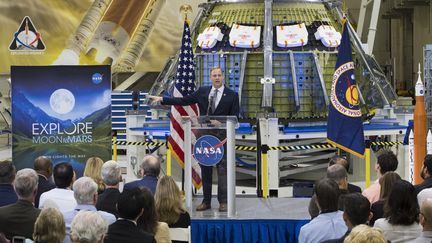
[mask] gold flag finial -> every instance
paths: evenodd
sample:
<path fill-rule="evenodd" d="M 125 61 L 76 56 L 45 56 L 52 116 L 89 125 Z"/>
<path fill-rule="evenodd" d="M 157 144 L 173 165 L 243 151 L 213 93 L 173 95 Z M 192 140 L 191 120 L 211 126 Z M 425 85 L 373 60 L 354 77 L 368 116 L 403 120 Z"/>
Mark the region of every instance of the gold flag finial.
<path fill-rule="evenodd" d="M 182 4 L 184 5 L 181 5 L 179 10 L 182 15 L 183 13 L 185 21 L 188 21 L 188 14 L 191 13 L 192 13 L 192 9 L 191 5 L 187 4 Z"/>

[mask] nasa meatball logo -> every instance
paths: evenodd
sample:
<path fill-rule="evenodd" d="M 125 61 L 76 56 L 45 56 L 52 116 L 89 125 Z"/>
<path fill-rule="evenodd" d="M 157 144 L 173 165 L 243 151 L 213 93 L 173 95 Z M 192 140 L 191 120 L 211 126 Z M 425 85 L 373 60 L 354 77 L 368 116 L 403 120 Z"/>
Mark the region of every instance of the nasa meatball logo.
<path fill-rule="evenodd" d="M 22 21 L 20 26 L 13 36 L 12 42 L 9 46 L 9 50 L 14 53 L 19 53 L 23 54 L 27 53 L 40 52 L 45 50 L 45 45 L 42 39 L 40 32 L 38 32 L 29 16 L 25 16 Z"/>
<path fill-rule="evenodd" d="M 215 165 L 220 162 L 223 157 L 224 153 L 224 144 L 227 140 L 220 141 L 217 137 L 210 135 L 204 135 L 199 138 L 196 142 L 193 148 L 193 153 L 196 160 L 201 164 L 207 166 L 211 166 Z"/>
<path fill-rule="evenodd" d="M 103 80 L 103 75 L 99 73 L 96 73 L 92 75 L 92 82 L 95 84 L 100 84 Z"/>

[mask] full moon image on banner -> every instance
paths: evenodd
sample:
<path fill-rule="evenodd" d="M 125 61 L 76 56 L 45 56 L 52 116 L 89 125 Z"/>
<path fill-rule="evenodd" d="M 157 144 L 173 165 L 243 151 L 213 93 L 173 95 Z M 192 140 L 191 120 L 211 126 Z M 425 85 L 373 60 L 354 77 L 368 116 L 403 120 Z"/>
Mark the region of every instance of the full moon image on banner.
<path fill-rule="evenodd" d="M 73 93 L 66 89 L 57 89 L 51 94 L 50 99 L 50 106 L 53 111 L 59 114 L 66 114 L 70 112 L 74 107 L 75 103 L 75 99 Z"/>

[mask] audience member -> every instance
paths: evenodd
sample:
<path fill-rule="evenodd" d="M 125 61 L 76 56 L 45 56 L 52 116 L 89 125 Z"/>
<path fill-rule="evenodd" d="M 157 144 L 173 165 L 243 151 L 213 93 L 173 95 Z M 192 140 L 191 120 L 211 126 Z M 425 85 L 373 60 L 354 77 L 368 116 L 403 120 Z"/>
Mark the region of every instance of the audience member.
<path fill-rule="evenodd" d="M 43 208 L 47 200 L 54 202 L 58 209 L 62 212 L 73 210 L 76 206 L 76 201 L 73 194 L 74 194 L 71 189 L 74 179 L 74 172 L 72 166 L 66 162 L 65 162 L 54 165 L 54 181 L 57 187 L 47 192 L 42 193 L 40 199 L 39 204 L 39 208 Z"/>
<path fill-rule="evenodd" d="M 118 198 L 120 194 L 119 188 L 119 184 L 122 179 L 121 173 L 121 169 L 119 165 L 116 161 L 111 160 L 104 163 L 101 170 L 102 179 L 105 184 L 105 191 L 101 194 L 99 194 L 98 199 L 96 204 L 96 208 L 103 211 L 108 212 L 118 217 L 118 213 L 116 205 Z"/>
<path fill-rule="evenodd" d="M 404 180 L 401 180 L 394 183 L 391 191 L 385 202 L 384 213 L 385 218 L 377 219 L 375 222 L 374 227 L 378 227 L 384 231 L 385 238 L 393 243 L 400 242 L 405 242 L 418 237 L 421 233 L 421 227 L 419 224 L 419 218 L 418 216 L 419 212 L 415 189 L 412 184 Z"/>
<path fill-rule="evenodd" d="M 352 229 L 356 226 L 362 224 L 366 224 L 372 215 L 370 211 L 370 203 L 368 199 L 359 193 L 350 193 L 345 196 L 344 203 L 344 209 L 343 218 L 348 229 L 344 236 L 338 239 L 324 241 L 321 243 L 343 243 L 345 238 L 349 235 Z"/>
<path fill-rule="evenodd" d="M 340 194 L 339 195 L 338 204 L 338 208 L 339 210 L 343 210 L 343 199 L 344 195 L 348 193 L 347 186 L 348 183 L 347 178 L 347 174 L 346 170 L 343 166 L 339 164 L 335 164 L 327 168 L 327 178 L 334 180 L 338 185 Z M 316 200 L 316 194 L 314 194 L 311 199 L 309 203 L 309 207 L 308 209 L 312 219 L 318 216 L 319 212 L 319 209 Z"/>
<path fill-rule="evenodd" d="M 362 224 L 353 228 L 350 234 L 345 238 L 344 242 L 347 243 L 387 243 L 387 242 L 382 231 L 378 228 L 375 228 Z"/>
<path fill-rule="evenodd" d="M 127 243 L 156 242 L 152 234 L 147 233 L 140 229 L 137 225 L 137 221 L 139 217 L 143 214 L 143 210 L 142 203 L 144 200 L 143 191 L 138 188 L 132 188 L 131 190 L 127 190 L 122 192 L 119 196 L 117 205 L 118 209 L 119 216 L 118 220 L 109 226 L 107 235 L 104 243 L 115 243 L 120 242 Z"/>
<path fill-rule="evenodd" d="M 15 178 L 16 172 L 16 171 L 15 167 L 11 161 L 5 160 L 7 161 L 1 161 L 0 164 L 0 207 L 3 206 L 11 204 L 17 202 L 18 198 L 15 191 L 13 187 L 13 182 Z"/>
<path fill-rule="evenodd" d="M 64 242 L 68 242 L 70 237 L 68 237 L 70 234 L 71 224 L 74 218 L 79 211 L 93 211 L 99 213 L 109 226 L 111 224 L 116 220 L 115 216 L 109 213 L 102 211 L 97 211 L 95 206 L 97 199 L 98 195 L 97 193 L 98 187 L 92 178 L 88 177 L 82 177 L 74 182 L 73 187 L 74 197 L 77 203 L 76 208 L 69 211 L 63 213 L 66 227 L 66 233 L 67 235 Z"/>
<path fill-rule="evenodd" d="M 155 238 L 157 243 L 164 243 L 171 242 L 169 232 L 169 228 L 167 223 L 157 221 L 157 215 L 155 206 L 155 202 L 154 198 L 152 194 L 146 187 L 142 188 L 141 187 L 143 199 L 142 202 L 143 214 L 138 219 L 138 226 L 143 230 L 148 233 L 152 234 Z"/>
<path fill-rule="evenodd" d="M 332 158 L 331 158 L 329 162 L 329 167 L 332 165 L 336 164 L 340 164 L 341 165 L 346 169 L 347 173 L 349 172 L 350 168 L 350 162 L 345 158 L 336 156 Z M 347 188 L 349 193 L 359 192 L 360 193 L 362 192 L 360 187 L 356 185 L 349 183 L 348 184 L 348 188 Z"/>
<path fill-rule="evenodd" d="M 39 179 L 38 186 L 38 191 L 35 200 L 35 207 L 38 208 L 39 206 L 39 201 L 41 194 L 55 188 L 56 187 L 55 185 L 50 179 L 52 175 L 53 171 L 53 167 L 52 163 L 50 159 L 44 156 L 40 156 L 35 159 L 34 164 L 34 169 L 38 175 Z"/>
<path fill-rule="evenodd" d="M 420 175 L 424 181 L 421 184 L 415 185 L 416 192 L 417 194 L 424 189 L 431 188 L 432 186 L 432 155 L 426 155 L 424 159 L 420 174 Z"/>
<path fill-rule="evenodd" d="M 97 184 L 98 186 L 98 193 L 101 194 L 105 189 L 105 185 L 103 182 L 101 175 L 101 170 L 104 163 L 102 159 L 98 157 L 90 157 L 86 162 L 85 168 L 84 171 L 83 176 L 92 178 Z"/>
<path fill-rule="evenodd" d="M 65 224 L 63 216 L 59 210 L 55 208 L 44 208 L 41 212 L 35 223 L 33 237 L 35 243 L 60 243 L 64 239 L 65 235 Z"/>
<path fill-rule="evenodd" d="M 377 158 L 377 162 L 375 166 L 375 170 L 377 174 L 378 179 L 368 188 L 363 191 L 363 195 L 368 198 L 371 204 L 379 200 L 380 193 L 380 189 L 379 178 L 381 178 L 386 172 L 391 171 L 395 171 L 397 168 L 398 164 L 398 160 L 396 156 L 392 151 L 388 150 L 384 150 L 379 152 L 379 154 Z"/>
<path fill-rule="evenodd" d="M 18 197 L 18 201 L 16 203 L 1 207 L 0 208 L 0 232 L 3 232 L 7 238 L 12 239 L 13 236 L 21 236 L 27 238 L 32 238 L 35 222 L 40 213 L 40 210 L 35 208 L 33 204 L 37 192 L 38 176 L 36 172 L 32 169 L 23 169 L 17 172 L 14 182 L 14 187 Z"/>
<path fill-rule="evenodd" d="M 342 216 L 342 212 L 338 210 L 338 200 L 340 193 L 338 185 L 333 179 L 325 178 L 319 181 L 316 186 L 316 196 L 320 213 L 317 217 L 313 219 L 307 224 L 300 228 L 299 243 L 315 243 L 330 239 L 335 239 L 343 236 L 347 230 L 347 227 L 344 222 Z"/>
<path fill-rule="evenodd" d="M 156 190 L 155 197 L 155 201 L 156 209 L 159 221 L 165 222 L 172 228 L 187 228 L 190 224 L 191 219 L 189 213 L 184 209 L 183 204 L 182 196 L 180 190 L 177 185 L 173 178 L 169 176 L 164 176 L 159 179 Z"/>
<path fill-rule="evenodd" d="M 106 222 L 99 213 L 91 211 L 84 211 L 79 212 L 74 218 L 71 224 L 71 234 L 70 238 L 73 243 L 100 243 L 104 242 L 104 238 L 107 231 L 108 226 Z"/>
<path fill-rule="evenodd" d="M 395 172 L 389 171 L 384 174 L 379 180 L 380 186 L 381 186 L 380 193 L 380 200 L 372 204 L 371 209 L 372 214 L 373 212 L 373 216 L 369 223 L 369 225 L 373 226 L 376 220 L 384 217 L 384 207 L 385 201 L 388 197 L 395 182 L 401 180 L 400 176 Z"/>
<path fill-rule="evenodd" d="M 160 174 L 160 159 L 153 155 L 148 155 L 143 158 L 143 161 L 140 166 L 140 173 L 142 177 L 142 179 L 125 184 L 124 189 L 125 190 L 131 189 L 135 187 L 145 187 L 149 189 L 152 193 L 153 195 L 155 192 L 157 183 L 159 174 Z"/>
<path fill-rule="evenodd" d="M 428 243 L 432 242 L 432 199 L 426 199 L 422 204 L 420 210 L 420 223 L 424 229 L 419 237 L 413 240 L 408 242 L 409 243 Z"/>

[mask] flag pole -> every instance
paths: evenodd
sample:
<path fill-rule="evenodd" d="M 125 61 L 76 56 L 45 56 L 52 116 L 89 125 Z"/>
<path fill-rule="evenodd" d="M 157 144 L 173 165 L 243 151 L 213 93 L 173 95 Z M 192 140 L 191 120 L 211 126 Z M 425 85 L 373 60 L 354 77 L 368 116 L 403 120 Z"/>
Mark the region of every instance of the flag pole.
<path fill-rule="evenodd" d="M 370 184 L 370 173 L 371 175 L 370 168 L 371 168 L 370 163 L 370 150 L 371 144 L 370 140 L 366 140 L 365 143 L 365 178 L 365 188 L 369 188 Z"/>

